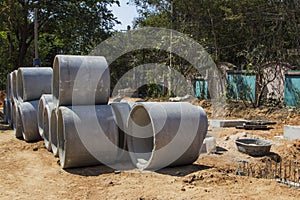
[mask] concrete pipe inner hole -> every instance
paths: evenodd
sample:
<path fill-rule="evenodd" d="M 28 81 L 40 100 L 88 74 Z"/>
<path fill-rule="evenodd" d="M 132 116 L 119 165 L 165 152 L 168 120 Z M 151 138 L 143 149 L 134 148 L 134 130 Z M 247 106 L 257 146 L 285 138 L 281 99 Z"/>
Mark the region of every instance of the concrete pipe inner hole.
<path fill-rule="evenodd" d="M 49 125 L 50 127 L 49 117 L 51 113 L 49 113 L 49 109 L 48 109 L 45 107 L 43 114 L 43 129 L 44 137 L 49 143 Z"/>
<path fill-rule="evenodd" d="M 44 128 L 45 127 L 44 124 L 44 115 L 45 117 L 44 107 L 43 103 L 39 103 L 38 112 L 38 126 L 39 132 L 43 134 Z"/>
<path fill-rule="evenodd" d="M 132 134 L 133 135 L 129 137 L 129 146 L 130 144 L 129 150 L 135 161 L 139 163 L 145 163 L 149 161 L 151 159 L 152 153 L 154 149 L 154 142 L 153 129 L 152 122 L 147 110 L 142 106 L 136 106 L 132 111 L 130 115 L 131 120 L 128 122 L 132 123 L 130 125 L 132 132 L 128 134 Z"/>
<path fill-rule="evenodd" d="M 55 146 L 53 147 L 56 147 L 56 149 L 58 144 L 57 143 L 57 117 L 56 112 L 54 109 L 51 113 L 51 129 L 50 127 L 51 133 L 50 132 L 51 136 L 51 144 Z"/>
<path fill-rule="evenodd" d="M 13 98 L 17 98 L 17 71 L 14 71 L 12 77 L 13 86 L 12 87 L 13 91 L 12 96 L 13 94 Z"/>

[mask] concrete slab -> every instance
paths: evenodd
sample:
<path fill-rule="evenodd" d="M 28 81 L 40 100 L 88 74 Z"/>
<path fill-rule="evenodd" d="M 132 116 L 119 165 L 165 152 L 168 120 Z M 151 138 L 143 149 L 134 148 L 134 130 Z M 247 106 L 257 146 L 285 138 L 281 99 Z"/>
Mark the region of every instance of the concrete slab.
<path fill-rule="evenodd" d="M 299 139 L 300 139 L 300 126 L 293 126 L 285 125 L 284 128 L 284 137 L 290 140 Z"/>
<path fill-rule="evenodd" d="M 246 120 L 241 119 L 237 120 L 211 120 L 213 119 L 209 120 L 209 125 L 212 127 L 229 127 L 244 126 L 242 125 L 248 121 Z"/>

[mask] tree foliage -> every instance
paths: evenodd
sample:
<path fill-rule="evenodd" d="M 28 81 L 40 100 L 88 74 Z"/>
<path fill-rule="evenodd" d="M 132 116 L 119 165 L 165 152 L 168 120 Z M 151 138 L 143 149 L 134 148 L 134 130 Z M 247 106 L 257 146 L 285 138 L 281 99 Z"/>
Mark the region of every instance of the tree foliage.
<path fill-rule="evenodd" d="M 272 63 L 276 64 L 285 63 L 289 63 L 292 65 L 299 65 L 300 61 L 299 56 L 293 56 L 288 53 L 290 49 L 300 49 L 300 41 L 299 37 L 300 23 L 300 0 L 225 0 L 192 0 L 188 1 L 180 0 L 132 0 L 130 2 L 138 6 L 139 17 L 135 23 L 135 27 L 163 27 L 173 29 L 186 34 L 197 41 L 209 52 L 216 63 L 220 63 L 225 62 L 232 63 L 240 69 L 250 70 L 261 75 L 264 63 Z M 261 94 L 266 84 L 261 84 L 261 88 L 257 91 Z M 174 60 L 174 65 L 180 68 L 180 63 Z M 267 76 L 265 80 L 270 80 Z M 261 97 L 257 99 L 260 101 Z"/>
<path fill-rule="evenodd" d="M 44 66 L 52 64 L 53 57 L 58 53 L 69 54 L 87 54 L 93 47 L 111 34 L 114 24 L 118 23 L 108 6 L 115 3 L 119 4 L 119 0 L 94 0 L 86 1 L 72 0 L 60 1 L 38 0 L 2 0 L 0 3 L 0 29 L 0 40 L 1 45 L 0 49 L 1 55 L 1 65 L 7 65 L 4 67 L 12 69 L 22 66 L 31 66 L 34 55 L 33 50 L 34 28 L 34 9 L 38 9 L 39 37 L 40 57 Z"/>
<path fill-rule="evenodd" d="M 262 0 L 229 0 L 225 1 L 219 0 L 193 0 L 189 1 L 177 0 L 130 0 L 138 6 L 140 16 L 136 21 L 136 27 L 149 26 L 171 28 L 179 31 L 185 33 L 199 42 L 212 54 L 216 62 L 222 61 L 226 61 L 240 65 L 244 65 L 246 60 L 240 53 L 243 52 L 251 52 L 253 49 L 263 45 L 268 51 L 266 59 L 274 60 L 275 59 L 287 59 L 286 49 L 299 48 L 300 44 L 299 38 L 300 14 L 300 1 L 296 0 L 272 0 L 268 1 Z M 173 2 L 173 14 L 171 14 L 171 2 Z"/>

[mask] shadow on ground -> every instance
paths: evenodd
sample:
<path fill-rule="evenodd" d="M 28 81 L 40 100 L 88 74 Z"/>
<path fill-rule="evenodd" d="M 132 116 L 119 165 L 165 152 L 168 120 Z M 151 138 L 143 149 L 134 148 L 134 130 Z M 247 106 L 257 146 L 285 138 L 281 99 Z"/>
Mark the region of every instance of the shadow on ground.
<path fill-rule="evenodd" d="M 102 165 L 98 166 L 86 167 L 79 168 L 65 169 L 65 171 L 71 174 L 73 174 L 83 176 L 100 176 L 98 175 L 113 173 L 114 171 L 114 170 L 104 165 Z"/>
<path fill-rule="evenodd" d="M 198 171 L 205 170 L 213 168 L 212 166 L 203 165 L 197 164 L 191 164 L 193 165 L 182 166 L 174 167 L 170 167 L 162 169 L 157 171 L 157 173 L 169 175 L 174 176 L 182 177 Z"/>

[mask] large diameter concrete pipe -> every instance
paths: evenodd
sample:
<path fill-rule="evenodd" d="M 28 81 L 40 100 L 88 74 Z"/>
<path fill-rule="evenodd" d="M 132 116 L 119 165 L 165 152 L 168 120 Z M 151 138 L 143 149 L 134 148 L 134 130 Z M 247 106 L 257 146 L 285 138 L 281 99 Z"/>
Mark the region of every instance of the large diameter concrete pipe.
<path fill-rule="evenodd" d="M 14 103 L 12 105 L 12 115 L 14 134 L 16 138 L 23 138 L 22 131 L 22 122 L 20 118 L 20 113 L 18 111 L 18 107 L 19 103 L 18 101 L 14 101 Z"/>
<path fill-rule="evenodd" d="M 116 123 L 117 122 L 119 134 L 119 142 L 118 144 L 119 150 L 117 159 L 118 161 L 112 168 L 120 170 L 127 170 L 135 168 L 135 167 L 132 163 L 130 158 L 127 146 L 126 135 L 128 133 L 127 126 L 127 121 L 131 108 L 132 107 L 130 103 L 123 102 L 121 103 L 116 103 L 110 103 L 111 107 L 112 106 L 115 118 Z"/>
<path fill-rule="evenodd" d="M 57 132 L 57 110 L 55 109 L 53 109 L 51 113 L 51 117 L 50 119 L 51 121 L 50 128 L 51 126 L 50 131 L 50 140 L 52 152 L 55 157 L 58 157 L 59 154 L 58 149 L 59 151 L 58 146 L 58 141 L 57 137 L 58 139 Z"/>
<path fill-rule="evenodd" d="M 109 98 L 110 92 L 110 75 L 108 65 L 105 58 L 100 56 L 81 56 L 61 55 L 57 55 L 54 60 L 53 69 L 53 80 L 52 84 L 53 90 L 53 103 L 55 108 L 58 108 L 59 106 L 82 105 L 90 105 L 107 104 Z"/>
<path fill-rule="evenodd" d="M 43 114 L 43 134 L 44 144 L 46 148 L 48 151 L 52 151 L 51 140 L 50 136 L 51 132 L 51 118 L 52 106 L 48 104 L 48 105 L 45 106 Z"/>
<path fill-rule="evenodd" d="M 40 140 L 41 138 L 38 131 L 37 118 L 37 112 L 39 101 L 40 100 L 36 100 L 36 101 L 23 102 L 18 105 L 18 110 L 20 115 L 20 119 L 22 122 L 22 133 L 24 140 L 28 142 Z"/>
<path fill-rule="evenodd" d="M 52 106 L 52 94 L 43 94 L 40 99 L 39 101 L 38 112 L 38 128 L 40 136 L 43 138 L 44 128 L 44 116 L 45 116 L 44 114 L 45 108 L 48 104 L 51 108 Z"/>
<path fill-rule="evenodd" d="M 163 103 L 152 103 L 137 103 L 132 109 L 128 121 L 128 147 L 132 161 L 140 170 L 157 170 L 169 166 L 174 166 L 190 164 L 194 162 L 198 158 L 203 141 L 207 133 L 208 122 L 206 114 L 201 107 L 194 106 L 188 103 L 173 103 L 169 102 Z"/>
<path fill-rule="evenodd" d="M 15 102 L 13 101 L 17 100 L 17 78 L 18 70 L 14 70 L 12 73 L 12 84 L 10 94 L 11 95 L 10 98 L 11 102 Z"/>
<path fill-rule="evenodd" d="M 110 105 L 98 105 L 94 106 L 79 106 L 65 107 L 63 106 L 59 107 L 57 125 L 58 143 L 60 163 L 62 168 L 67 168 L 87 166 L 102 164 L 108 165 L 116 162 L 119 150 L 118 145 L 118 128 L 113 115 L 113 111 Z"/>
<path fill-rule="evenodd" d="M 49 94 L 51 93 L 52 81 L 52 76 L 53 72 L 52 68 L 48 67 L 27 67 L 25 68 L 20 68 L 18 69 L 17 78 L 17 92 L 18 100 L 21 102 L 37 100 L 43 95 L 41 94 Z"/>

